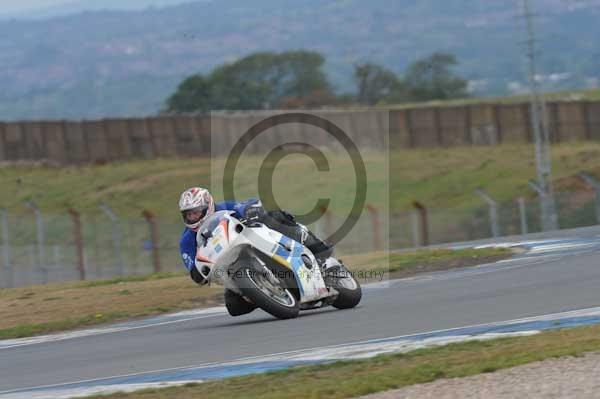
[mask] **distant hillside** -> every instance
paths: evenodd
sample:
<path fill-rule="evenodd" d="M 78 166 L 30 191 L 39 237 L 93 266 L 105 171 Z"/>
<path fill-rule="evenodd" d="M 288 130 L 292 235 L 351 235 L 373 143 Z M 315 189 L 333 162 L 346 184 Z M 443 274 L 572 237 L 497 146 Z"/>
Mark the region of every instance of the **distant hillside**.
<path fill-rule="evenodd" d="M 523 30 L 515 0 L 477 1 L 471 0 L 421 1 L 357 0 L 265 0 L 249 2 L 243 0 L 207 1 L 126 11 L 91 11 L 43 20 L 13 20 L 0 22 L 0 119 L 63 118 L 84 118 L 151 114 L 157 112 L 180 80 L 189 74 L 207 71 L 217 65 L 259 50 L 282 50 L 304 48 L 319 51 L 328 57 L 327 72 L 339 91 L 352 90 L 351 72 L 353 63 L 368 61 L 379 63 L 399 73 L 413 60 L 438 50 L 454 52 L 461 62 L 459 72 L 472 81 L 477 94 L 500 95 L 523 86 Z M 585 86 L 600 78 L 600 48 L 596 45 L 600 32 L 600 0 L 569 2 L 558 0 L 536 0 L 535 4 L 543 67 L 548 87 L 554 89 Z"/>

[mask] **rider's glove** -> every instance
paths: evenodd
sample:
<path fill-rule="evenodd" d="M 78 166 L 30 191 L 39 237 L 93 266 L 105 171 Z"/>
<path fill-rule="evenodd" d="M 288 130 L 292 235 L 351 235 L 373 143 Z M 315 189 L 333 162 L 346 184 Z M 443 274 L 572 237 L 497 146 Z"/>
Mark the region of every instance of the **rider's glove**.
<path fill-rule="evenodd" d="M 244 218 L 249 226 L 257 223 L 261 220 L 264 215 L 265 212 L 263 207 L 259 205 L 252 205 L 254 206 L 250 206 L 245 210 L 244 214 Z"/>

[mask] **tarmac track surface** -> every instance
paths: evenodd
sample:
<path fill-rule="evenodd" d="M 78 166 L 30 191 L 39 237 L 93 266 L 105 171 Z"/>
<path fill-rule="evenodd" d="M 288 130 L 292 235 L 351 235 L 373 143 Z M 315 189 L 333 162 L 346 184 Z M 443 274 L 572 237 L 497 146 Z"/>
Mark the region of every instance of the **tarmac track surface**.
<path fill-rule="evenodd" d="M 357 309 L 342 311 L 330 308 L 304 312 L 296 319 L 279 321 L 260 310 L 235 319 L 220 311 L 203 314 L 178 316 L 168 320 L 123 324 L 117 329 L 76 337 L 43 342 L 27 341 L 13 345 L 0 345 L 0 397 L 3 392 L 29 387 L 58 384 L 216 362 L 230 361 L 247 357 L 446 329 L 600 306 L 600 236 L 528 244 L 529 253 L 515 259 L 478 267 L 437 273 L 366 287 L 362 303 Z"/>

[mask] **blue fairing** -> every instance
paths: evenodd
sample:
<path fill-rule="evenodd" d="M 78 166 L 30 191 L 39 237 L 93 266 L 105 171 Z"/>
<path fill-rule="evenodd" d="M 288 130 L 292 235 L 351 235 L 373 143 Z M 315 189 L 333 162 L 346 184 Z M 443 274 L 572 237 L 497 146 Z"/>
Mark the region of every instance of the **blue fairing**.
<path fill-rule="evenodd" d="M 184 265 L 189 272 L 195 267 L 196 247 L 197 249 L 196 236 L 196 232 L 190 229 L 186 228 L 181 236 L 180 245 L 180 251 Z M 238 218 L 242 218 L 247 208 L 253 205 L 260 204 L 259 199 L 251 198 L 245 201 L 225 201 L 215 204 L 215 211 L 223 211 L 227 210 L 235 212 L 234 216 Z"/>

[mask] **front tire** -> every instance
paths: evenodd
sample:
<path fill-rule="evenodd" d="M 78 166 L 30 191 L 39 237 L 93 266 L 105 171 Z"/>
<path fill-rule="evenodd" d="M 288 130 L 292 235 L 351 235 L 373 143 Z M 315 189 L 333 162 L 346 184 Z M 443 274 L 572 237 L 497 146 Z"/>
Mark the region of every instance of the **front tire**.
<path fill-rule="evenodd" d="M 255 267 L 247 265 L 248 261 L 245 260 L 246 265 L 242 265 L 238 268 L 235 274 L 234 280 L 243 295 L 249 299 L 258 307 L 277 318 L 284 319 L 296 318 L 299 313 L 300 306 L 299 302 L 289 289 L 286 289 L 284 284 L 265 266 L 262 265 L 253 257 Z"/>

